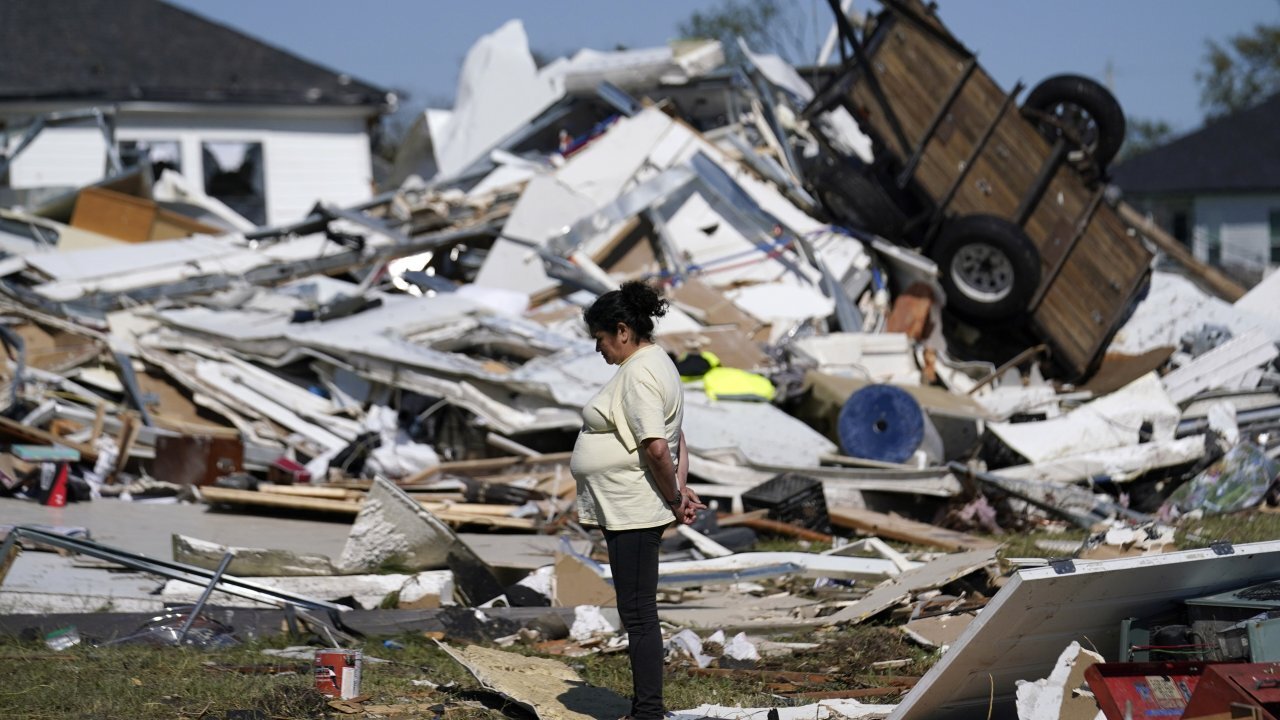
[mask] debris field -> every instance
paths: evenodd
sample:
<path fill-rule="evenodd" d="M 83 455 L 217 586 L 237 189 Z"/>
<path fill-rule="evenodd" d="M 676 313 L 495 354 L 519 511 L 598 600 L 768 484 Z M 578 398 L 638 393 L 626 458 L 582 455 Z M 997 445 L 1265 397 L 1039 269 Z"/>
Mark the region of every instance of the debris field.
<path fill-rule="evenodd" d="M 582 325 L 582 311 L 600 294 L 636 278 L 658 286 L 672 307 L 655 334 L 683 375 L 691 486 L 711 507 L 692 525 L 667 531 L 658 594 L 670 666 L 768 682 L 775 708 L 673 707 L 679 717 L 848 718 L 1224 716 L 1229 707 L 1272 718 L 1280 656 L 1280 541 L 1174 551 L 1174 531 L 1189 518 L 1268 510 L 1280 502 L 1280 274 L 1247 291 L 1189 256 L 1107 185 L 1119 104 L 1059 75 L 1028 91 L 1001 89 L 927 8 L 895 0 L 856 29 L 836 16 L 844 62 L 808 73 L 743 46 L 736 65 L 715 40 L 609 53 L 585 51 L 537 69 L 518 20 L 479 40 L 466 58 L 449 126 L 413 125 L 382 193 L 343 207 L 319 197 L 307 218 L 281 227 L 253 224 L 170 168 L 128 167 L 55 202 L 0 210 L 0 338 L 8 352 L 0 401 L 1 626 L 11 635 L 34 629 L 54 651 L 80 643 L 223 646 L 254 637 L 296 634 L 331 648 L 365 649 L 365 676 L 379 672 L 373 637 L 427 632 L 482 685 L 543 718 L 624 716 L 625 698 L 584 684 L 569 659 L 624 650 L 601 533 L 577 524 L 569 456 L 585 404 L 612 375 Z M 933 664 L 923 675 L 894 674 L 914 661 L 867 650 L 867 665 L 835 670 L 804 664 L 832 628 L 883 627 L 885 648 L 922 648 Z M 160 519 L 194 504 L 239 525 L 215 541 L 184 520 L 144 550 L 102 540 L 124 504 Z M 319 519 L 332 529 L 316 553 L 302 531 L 265 540 L 255 529 Z M 353 696 L 331 701 L 335 712 L 397 715 L 394 699 Z M 145 208 L 158 223 L 178 203 L 199 216 L 139 234 L 125 208 Z M 1004 541 L 1053 533 L 1072 539 L 1040 541 L 1035 557 L 996 556 Z M 858 675 L 862 688 L 831 690 L 826 683 Z"/>

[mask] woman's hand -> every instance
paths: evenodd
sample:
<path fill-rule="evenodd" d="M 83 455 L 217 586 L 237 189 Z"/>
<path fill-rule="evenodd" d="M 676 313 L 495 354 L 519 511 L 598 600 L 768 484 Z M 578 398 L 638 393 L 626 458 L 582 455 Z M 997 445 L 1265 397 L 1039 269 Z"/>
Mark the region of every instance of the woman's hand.
<path fill-rule="evenodd" d="M 677 521 L 686 525 L 692 524 L 695 520 L 699 510 L 705 509 L 707 505 L 701 501 L 697 494 L 690 488 L 684 487 L 680 493 L 680 503 L 672 505 Z"/>

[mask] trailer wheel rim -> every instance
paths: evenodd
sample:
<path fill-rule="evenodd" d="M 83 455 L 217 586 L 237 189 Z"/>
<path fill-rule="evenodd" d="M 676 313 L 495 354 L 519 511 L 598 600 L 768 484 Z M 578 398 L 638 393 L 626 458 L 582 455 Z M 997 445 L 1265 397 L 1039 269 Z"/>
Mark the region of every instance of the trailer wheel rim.
<path fill-rule="evenodd" d="M 1060 127 L 1068 128 L 1077 142 L 1091 154 L 1097 150 L 1100 131 L 1096 120 L 1088 110 L 1072 102 L 1061 102 L 1047 109 L 1048 113 Z"/>
<path fill-rule="evenodd" d="M 1013 290 L 1015 281 L 1013 264 L 1006 253 L 991 244 L 979 242 L 965 244 L 957 250 L 951 263 L 950 273 L 952 281 L 967 296 L 983 303 L 996 303 L 1007 297 Z"/>

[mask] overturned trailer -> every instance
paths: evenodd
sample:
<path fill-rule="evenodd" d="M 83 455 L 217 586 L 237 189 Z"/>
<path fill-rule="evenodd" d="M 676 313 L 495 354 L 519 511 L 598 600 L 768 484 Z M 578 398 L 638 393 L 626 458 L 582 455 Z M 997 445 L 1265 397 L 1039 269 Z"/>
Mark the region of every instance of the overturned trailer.
<path fill-rule="evenodd" d="M 850 46 L 841 69 L 803 112 L 807 118 L 844 105 L 874 140 L 875 158 L 870 164 L 846 157 L 814 168 L 807 178 L 831 214 L 891 239 L 917 245 L 937 263 L 950 310 L 963 319 L 980 324 L 1025 323 L 1050 346 L 1055 364 L 1071 379 L 1089 374 L 1147 282 L 1153 255 L 1121 219 L 1106 194 L 1106 167 L 1124 139 L 1124 115 L 1112 95 L 1088 78 L 1065 75 L 1047 79 L 1029 93 L 1020 110 L 1014 103 L 1021 86 L 1006 94 L 928 8 L 912 0 L 884 0 L 885 9 L 857 33 L 832 0 L 843 40 Z"/>

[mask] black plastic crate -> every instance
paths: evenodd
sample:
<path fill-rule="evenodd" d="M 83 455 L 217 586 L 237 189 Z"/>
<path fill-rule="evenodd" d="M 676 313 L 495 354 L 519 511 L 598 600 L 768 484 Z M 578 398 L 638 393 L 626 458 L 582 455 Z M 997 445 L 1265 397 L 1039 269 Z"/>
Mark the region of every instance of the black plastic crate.
<path fill-rule="evenodd" d="M 767 509 L 769 518 L 830 535 L 830 522 L 822 483 L 816 479 L 793 473 L 785 473 L 742 493 L 743 510 Z"/>

